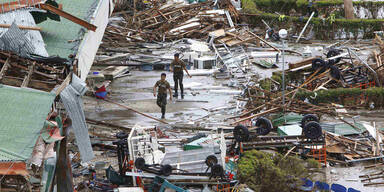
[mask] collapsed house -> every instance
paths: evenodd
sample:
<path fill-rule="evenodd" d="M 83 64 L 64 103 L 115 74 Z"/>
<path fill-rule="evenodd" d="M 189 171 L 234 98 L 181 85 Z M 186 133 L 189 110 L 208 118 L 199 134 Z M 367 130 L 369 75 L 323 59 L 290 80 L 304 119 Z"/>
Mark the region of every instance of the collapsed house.
<path fill-rule="evenodd" d="M 69 130 L 73 131 L 77 140 L 77 145 L 81 154 L 81 158 L 85 163 L 94 157 L 82 108 L 81 96 L 86 92 L 85 80 L 91 67 L 110 15 L 114 7 L 114 3 L 108 0 L 74 1 L 31 0 L 9 1 L 0 1 L 1 12 L 0 17 L 0 48 L 1 52 L 0 71 L 0 89 L 2 112 L 0 123 L 1 140 L 0 145 L 0 190 L 7 189 L 31 191 L 32 190 L 51 191 L 55 185 L 58 191 L 74 191 L 70 165 L 68 168 L 68 151 L 66 147 L 66 139 Z"/>

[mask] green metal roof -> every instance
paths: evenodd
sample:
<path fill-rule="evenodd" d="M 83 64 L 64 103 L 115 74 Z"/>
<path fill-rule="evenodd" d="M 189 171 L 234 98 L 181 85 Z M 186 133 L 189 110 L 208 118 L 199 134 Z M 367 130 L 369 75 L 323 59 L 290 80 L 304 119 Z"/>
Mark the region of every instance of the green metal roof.
<path fill-rule="evenodd" d="M 32 152 L 41 129 L 43 128 L 45 120 L 49 112 L 55 96 L 55 94 L 35 90 L 26 88 L 20 88 L 5 86 L 0 84 L 0 104 L 1 108 L 0 113 L 0 161 L 12 161 L 16 160 L 20 161 L 24 161 L 30 158 Z"/>
<path fill-rule="evenodd" d="M 284 115 L 282 114 L 283 113 L 279 114 L 273 118 L 272 117 L 272 121 L 271 121 L 274 127 L 278 127 L 284 125 L 288 125 L 297 124 L 301 123 L 301 121 L 303 117 L 302 115 L 294 113 L 288 113 Z"/>
<path fill-rule="evenodd" d="M 46 49 L 50 57 L 51 56 L 58 56 L 67 59 L 70 54 L 75 54 L 82 39 L 87 29 L 60 16 L 60 21 L 55 21 L 48 18 L 47 20 L 41 23 L 37 24 L 37 26 L 42 28 L 41 34 L 43 38 L 46 45 Z M 64 11 L 77 17 L 85 20 L 89 22 L 91 17 L 97 6 L 100 0 L 55 0 L 55 2 L 62 5 Z M 10 3 L 10 0 L 0 0 L 0 4 L 6 3 Z M 18 0 L 14 0 L 15 2 Z"/>
<path fill-rule="evenodd" d="M 65 18 L 61 17 L 61 21 L 60 22 L 49 19 L 37 25 L 42 28 L 41 33 L 45 43 L 47 51 L 50 56 L 58 56 L 67 59 L 70 54 L 75 54 L 82 39 L 84 34 L 87 30 L 81 26 Z M 62 4 L 63 10 L 77 17 L 85 20 L 90 22 L 90 17 L 95 9 L 99 0 L 56 0 L 57 4 Z"/>
<path fill-rule="evenodd" d="M 360 134 L 367 130 L 366 129 L 363 124 L 359 123 L 353 123 L 353 124 L 356 128 L 353 127 L 345 123 L 329 124 L 331 123 L 323 123 L 321 125 L 323 129 L 323 130 L 340 135 L 349 135 Z"/>

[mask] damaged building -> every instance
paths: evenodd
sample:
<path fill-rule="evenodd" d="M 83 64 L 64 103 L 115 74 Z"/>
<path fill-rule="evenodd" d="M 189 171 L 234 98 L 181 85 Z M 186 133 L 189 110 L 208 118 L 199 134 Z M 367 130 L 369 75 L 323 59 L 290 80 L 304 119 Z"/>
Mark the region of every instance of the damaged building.
<path fill-rule="evenodd" d="M 81 96 L 87 91 L 84 81 L 86 79 L 110 16 L 114 8 L 114 2 L 106 0 L 78 1 L 22 0 L 18 1 L 1 1 L 0 27 L 1 25 L 1 41 L 0 88 L 2 112 L 0 123 L 1 140 L 0 149 L 1 185 L 0 190 L 33 191 L 51 191 L 54 187 L 58 191 L 73 191 L 74 189 L 69 163 L 66 137 L 70 131 L 75 133 L 82 160 L 86 162 L 94 158 L 83 110 Z"/>

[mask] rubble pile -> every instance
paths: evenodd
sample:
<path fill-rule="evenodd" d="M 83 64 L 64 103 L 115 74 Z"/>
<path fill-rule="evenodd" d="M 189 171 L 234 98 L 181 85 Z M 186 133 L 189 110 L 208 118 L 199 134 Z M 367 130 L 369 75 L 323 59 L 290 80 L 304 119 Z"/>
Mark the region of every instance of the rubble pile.
<path fill-rule="evenodd" d="M 176 3 L 168 4 L 164 3 L 143 11 L 138 12 L 132 16 L 124 15 L 117 20 L 109 24 L 106 30 L 103 42 L 103 47 L 114 47 L 131 42 L 156 42 L 171 41 L 186 38 L 195 38 L 200 39 L 207 38 L 209 32 L 219 29 L 227 29 L 234 28 L 234 22 L 232 19 L 239 20 L 239 14 L 230 2 L 231 1 L 227 0 L 216 4 L 211 1 L 195 4 L 190 4 Z M 214 10 L 213 7 L 218 7 L 219 9 Z"/>

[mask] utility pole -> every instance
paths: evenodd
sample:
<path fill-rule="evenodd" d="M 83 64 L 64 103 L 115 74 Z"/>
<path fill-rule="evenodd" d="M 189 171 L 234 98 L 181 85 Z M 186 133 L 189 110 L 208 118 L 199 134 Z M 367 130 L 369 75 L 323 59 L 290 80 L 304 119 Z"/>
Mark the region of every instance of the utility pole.
<path fill-rule="evenodd" d="M 345 15 L 346 19 L 354 19 L 354 13 L 353 4 L 352 0 L 344 0 L 344 5 Z"/>

